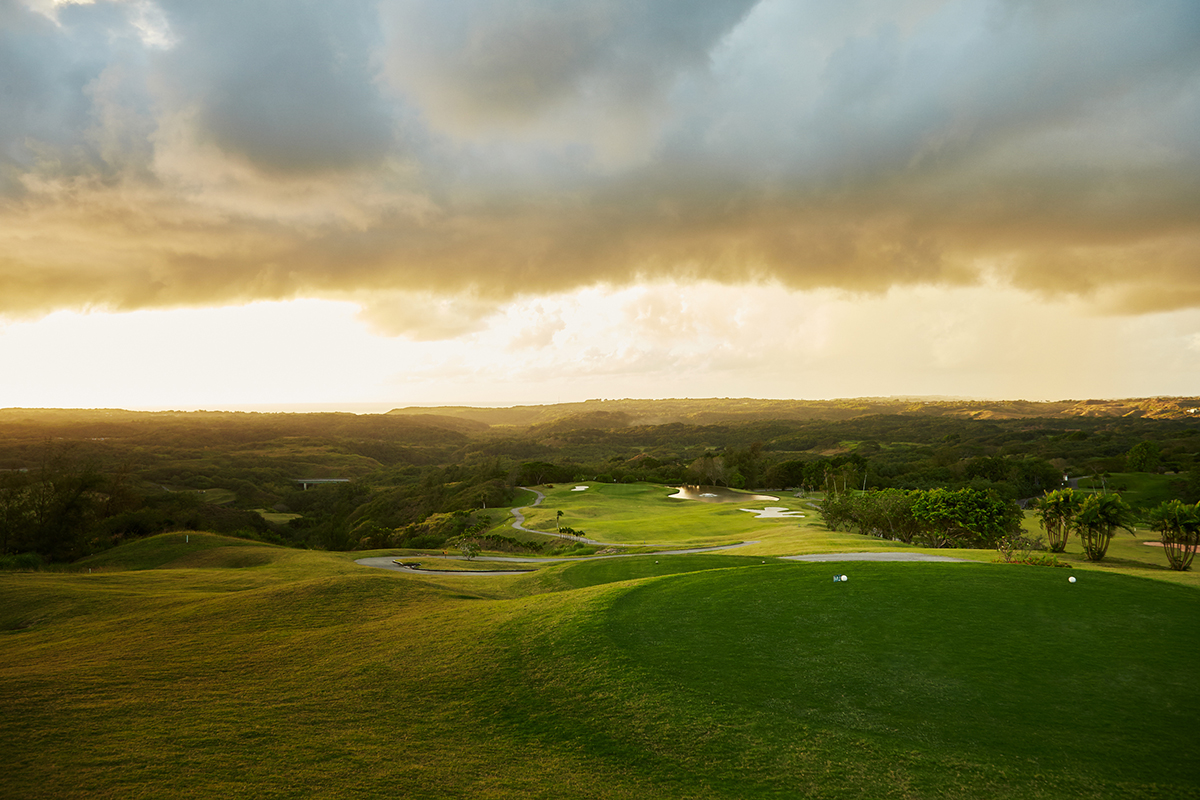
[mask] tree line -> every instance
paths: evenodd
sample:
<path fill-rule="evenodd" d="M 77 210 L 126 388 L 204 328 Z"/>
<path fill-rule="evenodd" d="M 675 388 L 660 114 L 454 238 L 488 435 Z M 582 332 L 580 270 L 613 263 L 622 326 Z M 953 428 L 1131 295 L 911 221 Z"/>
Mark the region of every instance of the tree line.
<path fill-rule="evenodd" d="M 879 508 L 858 508 L 837 524 L 897 538 L 910 536 L 903 499 L 941 490 L 971 498 L 989 497 L 1004 502 L 1037 497 L 1060 486 L 1064 472 L 1102 475 L 1122 469 L 1168 474 L 1174 497 L 1189 504 L 1200 500 L 1200 420 L 1070 418 L 984 421 L 933 416 L 875 415 L 849 419 L 760 419 L 714 423 L 631 424 L 629 415 L 606 412 L 527 427 L 491 427 L 476 420 L 433 415 L 260 415 L 256 414 L 15 411 L 0 411 L 0 547 L 7 553 L 32 551 L 54 560 L 65 560 L 133 538 L 171 529 L 205 529 L 324 549 L 353 549 L 397 532 L 423 547 L 453 532 L 440 516 L 510 505 L 515 486 L 573 481 L 699 483 L 750 489 L 822 491 L 830 480 L 841 493 L 877 493 Z M 913 541 L 967 539 L 971 526 L 937 526 L 931 522 L 911 535 Z M 302 491 L 295 478 L 342 477 L 350 482 Z M 257 510 L 269 515 L 297 515 L 290 523 L 270 523 Z"/>

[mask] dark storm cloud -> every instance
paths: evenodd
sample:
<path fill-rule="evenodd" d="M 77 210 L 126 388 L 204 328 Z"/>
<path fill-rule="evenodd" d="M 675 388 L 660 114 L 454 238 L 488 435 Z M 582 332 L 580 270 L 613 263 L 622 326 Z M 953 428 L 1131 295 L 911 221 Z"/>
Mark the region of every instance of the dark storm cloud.
<path fill-rule="evenodd" d="M 441 311 L 404 315 L 401 293 L 464 297 L 471 318 L 511 295 L 662 277 L 749 281 L 879 292 L 900 284 L 964 285 L 989 275 L 1043 296 L 1081 295 L 1104 310 L 1138 313 L 1200 305 L 1200 8 L 1188 1 L 826 3 L 734 0 L 635 2 L 631 0 L 296 3 L 165 2 L 58 7 L 54 21 L 12 0 L 0 0 L 1 156 L 0 312 L 17 313 L 80 305 L 131 308 L 319 295 L 378 299 L 372 322 L 411 335 L 472 329 Z"/>
<path fill-rule="evenodd" d="M 129 24 L 123 8 L 116 6 L 76 6 L 63 9 L 58 24 L 22 5 L 18 0 L 0 0 L 0 197 L 22 193 L 21 178 L 42 161 L 52 161 L 60 172 L 103 168 L 104 163 L 97 150 L 97 142 L 89 135 L 94 117 L 94 87 L 104 73 L 127 60 L 141 46 L 129 33 Z"/>
<path fill-rule="evenodd" d="M 287 175 L 343 170 L 378 163 L 394 144 L 392 112 L 376 88 L 379 43 L 375 7 L 365 2 L 286 2 L 279 0 L 256 2 L 225 2 L 205 0 L 164 0 L 162 6 L 178 44 L 158 59 L 175 101 L 198 105 L 197 136 L 208 139 L 226 153 L 243 158 L 262 171 Z"/>
<path fill-rule="evenodd" d="M 680 70 L 704 65 L 712 48 L 754 6 L 754 0 L 660 0 L 654 3 L 620 0 L 565 3 L 554 0 L 462 0 L 450 6 L 437 0 L 399 0 L 384 6 L 392 43 L 388 56 L 394 82 L 418 95 L 438 120 L 456 127 L 492 122 L 527 122 L 574 102 L 603 103 L 609 114 L 656 99 Z"/>

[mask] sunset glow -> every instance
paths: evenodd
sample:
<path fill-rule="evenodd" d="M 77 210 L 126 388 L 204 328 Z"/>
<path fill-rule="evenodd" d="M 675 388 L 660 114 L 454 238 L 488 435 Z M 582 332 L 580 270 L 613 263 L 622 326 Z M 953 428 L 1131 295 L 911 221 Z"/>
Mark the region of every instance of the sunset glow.
<path fill-rule="evenodd" d="M 825 4 L 776 0 L 542 2 L 379 0 L 332 4 L 137 2 L 64 3 L 0 1 L 0 383 L 0 407 L 384 409 L 418 404 L 534 404 L 604 397 L 825 397 L 921 395 L 1042 399 L 1200 394 L 1200 9 L 1191 1 L 1014 3 L 997 0 Z"/>

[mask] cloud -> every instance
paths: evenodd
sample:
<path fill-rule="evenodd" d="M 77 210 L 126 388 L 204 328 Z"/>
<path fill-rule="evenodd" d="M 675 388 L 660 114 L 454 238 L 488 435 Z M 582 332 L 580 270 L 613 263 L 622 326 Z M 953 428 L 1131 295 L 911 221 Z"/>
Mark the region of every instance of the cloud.
<path fill-rule="evenodd" d="M 427 0 L 362 0 L 341 4 L 170 0 L 59 6 L 48 16 L 14 0 L 0 0 L 0 315 L 38 315 L 59 308 L 173 307 L 319 296 L 367 302 L 364 317 L 379 330 L 419 338 L 468 335 L 499 304 L 517 297 L 659 280 L 761 283 L 797 289 L 830 288 L 880 297 L 894 287 L 964 287 L 999 281 L 1045 298 L 1077 296 L 1104 313 L 1139 314 L 1200 306 L 1200 139 L 1200 8 L 1188 0 L 1015 2 L 988 0 L 829 4 L 779 0 L 642 3 L 620 0 L 433 3 Z M 405 296 L 431 298 L 415 308 L 394 300 Z"/>
<path fill-rule="evenodd" d="M 682 72 L 704 68 L 711 50 L 754 5 L 754 0 L 664 0 L 651 4 L 629 0 L 596 0 L 566 3 L 549 0 L 464 0 L 451 7 L 436 0 L 394 0 L 382 6 L 389 37 L 388 75 L 397 87 L 416 96 L 435 126 L 472 138 L 491 131 L 536 129 L 581 138 L 594 144 L 596 128 L 611 134 L 614 128 L 656 113 L 676 77 Z"/>
<path fill-rule="evenodd" d="M 161 5 L 177 44 L 156 58 L 168 103 L 194 107 L 196 136 L 261 171 L 282 177 L 346 170 L 377 164 L 394 146 L 393 114 L 378 91 L 373 54 L 378 50 L 374 9 L 365 2 L 320 3 L 261 0 L 254 2 L 195 2 L 191 0 L 164 0 Z"/>
<path fill-rule="evenodd" d="M 392 336 L 403 336 L 416 341 L 424 341 L 457 338 L 483 330 L 486 326 L 487 318 L 496 312 L 494 304 L 464 296 L 446 297 L 427 293 L 406 292 L 402 293 L 374 294 L 364 300 L 358 317 L 377 335 Z"/>

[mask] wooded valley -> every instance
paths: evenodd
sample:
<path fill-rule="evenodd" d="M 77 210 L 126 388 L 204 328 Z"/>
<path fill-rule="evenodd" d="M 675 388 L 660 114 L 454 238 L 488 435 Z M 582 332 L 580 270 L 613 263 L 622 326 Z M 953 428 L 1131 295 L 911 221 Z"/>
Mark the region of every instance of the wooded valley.
<path fill-rule="evenodd" d="M 877 399 L 812 402 L 747 400 L 622 400 L 507 408 L 411 408 L 375 415 L 0 409 L 0 550 L 53 562 L 68 561 L 137 538 L 167 530 L 206 530 L 283 544 L 331 550 L 438 546 L 467 531 L 483 531 L 502 520 L 487 510 L 512 504 L 514 487 L 572 481 L 682 483 L 777 491 L 968 488 L 1006 502 L 1034 498 L 1063 485 L 1064 475 L 1123 493 L 1139 513 L 1164 500 L 1200 501 L 1200 424 L 1197 397 L 1050 403 Z M 304 479 L 341 479 L 303 488 Z"/>

